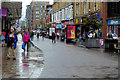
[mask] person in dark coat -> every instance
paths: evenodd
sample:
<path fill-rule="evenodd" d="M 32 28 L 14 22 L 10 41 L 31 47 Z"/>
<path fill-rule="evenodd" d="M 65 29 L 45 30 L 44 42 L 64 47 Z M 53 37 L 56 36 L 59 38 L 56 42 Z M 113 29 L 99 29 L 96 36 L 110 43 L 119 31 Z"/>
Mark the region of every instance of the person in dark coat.
<path fill-rule="evenodd" d="M 56 38 L 54 31 L 53 33 L 52 31 L 52 44 L 53 42 L 56 43 L 55 37 Z"/>
<path fill-rule="evenodd" d="M 109 31 L 109 33 L 107 35 L 108 38 L 113 38 L 113 35 L 111 31 Z"/>
<path fill-rule="evenodd" d="M 42 40 L 44 40 L 45 34 L 43 30 L 42 33 Z"/>
<path fill-rule="evenodd" d="M 13 58 L 13 60 L 16 60 L 16 55 L 15 50 L 17 47 L 17 43 L 18 39 L 16 34 L 14 33 L 12 29 L 11 30 L 10 34 L 7 35 L 7 40 L 8 54 L 7 55 L 8 59 Z"/>
<path fill-rule="evenodd" d="M 39 39 L 39 35 L 40 35 L 39 31 L 37 31 L 37 39 Z"/>
<path fill-rule="evenodd" d="M 30 34 L 30 37 L 33 42 L 34 34 L 33 29 Z"/>

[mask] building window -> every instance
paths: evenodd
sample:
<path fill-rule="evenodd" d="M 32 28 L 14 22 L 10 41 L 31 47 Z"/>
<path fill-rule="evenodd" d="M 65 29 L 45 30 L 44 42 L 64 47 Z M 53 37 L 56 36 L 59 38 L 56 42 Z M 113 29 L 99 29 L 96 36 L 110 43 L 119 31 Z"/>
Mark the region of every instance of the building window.
<path fill-rule="evenodd" d="M 36 20 L 39 20 L 39 18 L 36 18 Z"/>
<path fill-rule="evenodd" d="M 36 7 L 36 11 L 40 10 L 39 9 L 39 7 Z"/>
<path fill-rule="evenodd" d="M 42 15 L 41 13 L 41 17 L 42 19 Z"/>
<path fill-rule="evenodd" d="M 36 14 L 39 14 L 39 11 L 36 11 Z"/>
<path fill-rule="evenodd" d="M 120 6 L 120 2 L 108 2 L 108 6 L 107 4 L 108 8 L 108 17 L 120 17 L 120 8 L 119 10 Z"/>

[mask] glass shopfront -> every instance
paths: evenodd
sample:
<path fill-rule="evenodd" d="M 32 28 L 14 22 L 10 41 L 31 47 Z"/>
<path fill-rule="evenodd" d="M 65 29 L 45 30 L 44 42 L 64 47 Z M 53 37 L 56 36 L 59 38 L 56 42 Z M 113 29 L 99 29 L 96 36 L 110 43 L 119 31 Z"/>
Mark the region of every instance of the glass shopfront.
<path fill-rule="evenodd" d="M 108 33 L 110 31 L 113 33 L 117 34 L 119 38 L 120 36 L 120 19 L 112 19 L 114 20 L 109 20 L 107 21 L 108 23 L 107 29 Z"/>

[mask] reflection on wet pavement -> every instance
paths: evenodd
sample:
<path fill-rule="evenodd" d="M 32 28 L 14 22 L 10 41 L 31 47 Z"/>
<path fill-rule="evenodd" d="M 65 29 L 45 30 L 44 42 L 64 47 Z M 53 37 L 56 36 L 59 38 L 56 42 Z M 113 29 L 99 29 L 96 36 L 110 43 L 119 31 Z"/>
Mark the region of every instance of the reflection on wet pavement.
<path fill-rule="evenodd" d="M 19 37 L 17 52 L 17 60 L 15 61 L 11 59 L 10 60 L 6 60 L 6 58 L 7 48 L 3 48 L 3 55 L 2 60 L 3 58 L 3 64 L 2 69 L 3 75 L 2 73 L 3 78 L 117 78 L 118 76 L 118 56 L 114 54 L 112 54 L 104 53 L 103 51 L 95 50 L 91 50 L 84 48 L 77 47 L 73 45 L 68 45 L 62 42 L 57 42 L 56 44 L 52 44 L 51 41 L 52 40 L 46 39 L 43 41 L 40 37 L 39 42 L 35 37 L 33 43 L 39 47 L 44 52 L 41 52 L 33 47 L 31 47 L 28 53 L 26 51 L 25 54 L 21 48 L 22 43 Z"/>
<path fill-rule="evenodd" d="M 14 59 L 7 60 L 5 56 L 6 56 L 7 52 L 7 48 L 3 48 L 3 54 L 2 52 L 3 56 L 2 70 L 3 74 L 2 72 L 2 78 L 35 78 L 39 77 L 44 67 L 43 58 L 43 53 L 36 51 L 34 51 L 33 53 L 32 49 L 32 47 L 30 51 L 32 51 L 27 53 L 27 52 L 24 53 L 21 47 L 22 46 L 22 42 L 21 38 L 19 38 L 18 45 L 16 51 L 17 55 L 17 59 L 16 57 L 17 60 L 12 60 Z"/>
<path fill-rule="evenodd" d="M 2 79 L 2 47 L 0 46 L 0 79 Z M 1 44 L 0 44 L 1 45 Z"/>

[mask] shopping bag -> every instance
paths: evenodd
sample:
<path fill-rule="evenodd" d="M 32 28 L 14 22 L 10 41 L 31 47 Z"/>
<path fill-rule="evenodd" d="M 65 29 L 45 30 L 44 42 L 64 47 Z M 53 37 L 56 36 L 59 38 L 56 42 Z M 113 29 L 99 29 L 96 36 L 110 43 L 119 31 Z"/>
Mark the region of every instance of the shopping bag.
<path fill-rule="evenodd" d="M 22 57 L 25 57 L 25 52 L 22 52 Z"/>
<path fill-rule="evenodd" d="M 25 49 L 25 44 L 23 42 L 22 47 L 22 49 L 26 50 Z"/>
<path fill-rule="evenodd" d="M 5 40 L 5 36 L 2 34 L 1 36 L 1 40 Z"/>

